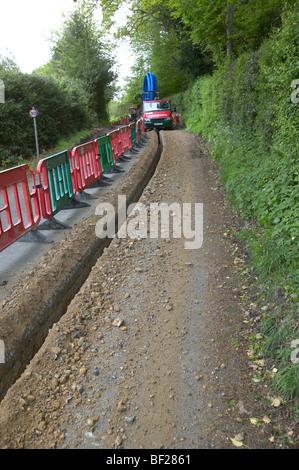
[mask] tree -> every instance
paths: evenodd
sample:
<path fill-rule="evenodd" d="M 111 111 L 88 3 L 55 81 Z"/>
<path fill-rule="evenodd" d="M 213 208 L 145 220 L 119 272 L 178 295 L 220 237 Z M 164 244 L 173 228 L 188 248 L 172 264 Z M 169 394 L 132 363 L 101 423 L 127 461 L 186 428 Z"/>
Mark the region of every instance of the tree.
<path fill-rule="evenodd" d="M 215 63 L 223 62 L 227 55 L 236 57 L 245 51 L 257 50 L 265 38 L 269 36 L 273 29 L 281 26 L 283 13 L 286 9 L 295 4 L 297 0 L 133 0 L 126 2 L 119 0 L 89 0 L 93 4 L 101 4 L 107 24 L 111 25 L 111 18 L 125 2 L 130 9 L 131 14 L 128 18 L 127 32 L 145 23 L 143 21 L 151 15 L 160 21 L 162 17 L 158 12 L 169 10 L 171 16 L 184 26 L 184 32 L 189 35 L 193 45 L 200 46 L 200 51 L 210 52 Z"/>

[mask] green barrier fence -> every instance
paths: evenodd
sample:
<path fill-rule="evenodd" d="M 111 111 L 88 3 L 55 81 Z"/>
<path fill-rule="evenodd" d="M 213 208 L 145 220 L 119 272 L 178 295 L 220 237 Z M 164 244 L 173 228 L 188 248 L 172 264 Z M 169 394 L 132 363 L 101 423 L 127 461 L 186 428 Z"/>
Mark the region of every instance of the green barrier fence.
<path fill-rule="evenodd" d="M 135 145 L 137 141 L 136 130 L 135 123 L 132 123 L 131 125 L 130 123 L 131 135 L 132 146 L 134 146 L 134 143 Z"/>
<path fill-rule="evenodd" d="M 138 128 L 139 142 L 142 140 L 141 123 L 140 120 L 137 121 Z"/>
<path fill-rule="evenodd" d="M 50 219 L 69 203 L 75 196 L 72 183 L 69 156 L 69 151 L 66 150 L 42 160 L 38 163 L 37 170 L 41 184 L 40 195 L 42 214 L 45 219 Z"/>
<path fill-rule="evenodd" d="M 114 165 L 113 155 L 111 143 L 110 136 L 104 136 L 97 139 L 96 140 L 96 141 L 98 145 L 100 160 L 101 162 L 102 172 L 108 172 Z"/>

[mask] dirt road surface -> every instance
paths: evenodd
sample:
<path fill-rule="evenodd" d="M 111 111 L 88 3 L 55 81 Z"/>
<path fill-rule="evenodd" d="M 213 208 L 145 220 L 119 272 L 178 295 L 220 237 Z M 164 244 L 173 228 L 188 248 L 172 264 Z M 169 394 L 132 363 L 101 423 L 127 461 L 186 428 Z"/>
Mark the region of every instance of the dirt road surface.
<path fill-rule="evenodd" d="M 255 313 L 249 299 L 243 300 L 248 288 L 239 277 L 238 268 L 243 261 L 233 235 L 240 223 L 238 216 L 231 210 L 218 179 L 217 169 L 202 141 L 183 130 L 160 132 L 163 145 L 163 151 L 155 173 L 140 198 L 139 212 L 133 212 L 125 225 L 131 236 L 125 238 L 115 237 L 98 260 L 86 281 L 69 306 L 64 316 L 51 328 L 44 344 L 18 380 L 10 389 L 0 405 L 0 447 L 34 449 L 233 449 L 258 449 L 289 448 L 296 439 L 294 423 L 289 417 L 287 406 L 273 406 L 274 397 L 266 382 L 256 383 L 252 380 L 255 369 L 270 366 L 253 363 L 248 354 L 248 338 L 255 327 Z M 164 236 L 149 238 L 149 207 L 151 203 L 165 203 L 169 205 L 175 202 L 182 208 L 184 204 L 203 204 L 203 243 L 192 249 L 185 249 L 187 221 L 181 220 L 182 237 Z M 148 216 L 138 228 L 136 222 L 141 220 L 141 206 Z M 199 231 L 200 225 L 192 227 Z"/>

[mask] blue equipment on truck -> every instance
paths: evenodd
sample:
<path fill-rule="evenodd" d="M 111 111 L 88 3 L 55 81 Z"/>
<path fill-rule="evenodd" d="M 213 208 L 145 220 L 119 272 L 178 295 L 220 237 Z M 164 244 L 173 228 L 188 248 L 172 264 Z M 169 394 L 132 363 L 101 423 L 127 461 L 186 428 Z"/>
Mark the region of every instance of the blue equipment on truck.
<path fill-rule="evenodd" d="M 171 105 L 171 99 L 161 100 L 159 98 L 159 93 L 157 89 L 157 78 L 153 73 L 149 72 L 145 75 L 143 84 L 142 105 L 142 112 L 145 130 L 149 130 L 154 128 L 167 129 L 173 129 L 173 121 Z"/>

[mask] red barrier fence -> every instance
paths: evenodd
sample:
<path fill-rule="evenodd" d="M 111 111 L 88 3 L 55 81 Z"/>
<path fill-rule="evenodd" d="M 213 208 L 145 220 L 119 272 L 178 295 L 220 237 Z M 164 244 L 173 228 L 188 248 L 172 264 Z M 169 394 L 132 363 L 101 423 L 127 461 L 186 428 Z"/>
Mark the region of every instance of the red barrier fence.
<path fill-rule="evenodd" d="M 70 160 L 74 194 L 83 192 L 86 188 L 97 181 L 100 177 L 102 173 L 101 166 L 101 162 L 100 157 L 98 153 L 98 147 L 96 141 L 92 141 L 75 147 L 72 151 Z"/>
<path fill-rule="evenodd" d="M 129 124 L 129 116 L 127 116 L 125 117 L 120 119 L 116 121 L 113 121 L 111 124 L 111 126 L 116 126 Z"/>
<path fill-rule="evenodd" d="M 39 175 L 40 187 L 39 191 L 42 216 L 46 219 L 50 219 L 64 207 L 73 199 L 74 194 L 70 169 L 70 158 L 71 152 L 67 150 L 39 161 L 37 168 L 37 172 Z"/>
<path fill-rule="evenodd" d="M 6 170 L 0 172 L 0 251 L 1 251 L 30 231 L 37 228 L 41 218 L 38 194 L 35 181 L 35 172 L 29 169 L 29 166 L 26 164 Z M 28 174 L 31 175 L 33 184 L 33 191 L 30 192 L 28 180 Z"/>
<path fill-rule="evenodd" d="M 131 131 L 130 125 L 128 125 L 119 129 L 120 134 L 121 146 L 122 150 L 122 154 L 128 151 L 132 148 Z"/>
<path fill-rule="evenodd" d="M 140 121 L 138 121 L 140 120 L 136 121 L 135 125 L 136 137 L 136 141 L 139 145 L 141 138 L 141 132 L 139 132 L 140 128 Z"/>

